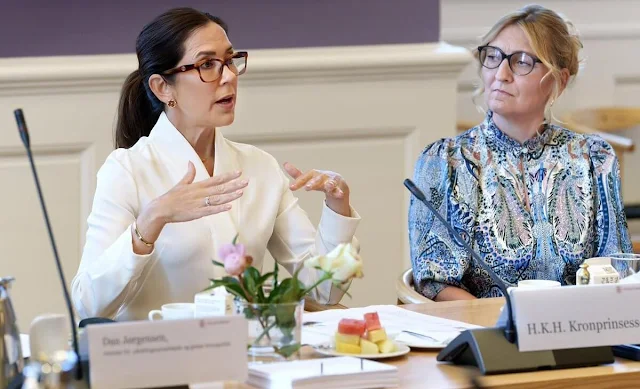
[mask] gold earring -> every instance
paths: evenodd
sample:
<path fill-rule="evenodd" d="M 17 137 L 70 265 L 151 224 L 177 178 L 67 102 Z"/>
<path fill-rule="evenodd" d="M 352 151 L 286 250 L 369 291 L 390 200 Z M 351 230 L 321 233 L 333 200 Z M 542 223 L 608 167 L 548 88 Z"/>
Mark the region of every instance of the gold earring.
<path fill-rule="evenodd" d="M 176 104 L 177 104 L 175 100 L 171 100 L 168 102 L 168 106 L 172 108 L 176 106 Z"/>

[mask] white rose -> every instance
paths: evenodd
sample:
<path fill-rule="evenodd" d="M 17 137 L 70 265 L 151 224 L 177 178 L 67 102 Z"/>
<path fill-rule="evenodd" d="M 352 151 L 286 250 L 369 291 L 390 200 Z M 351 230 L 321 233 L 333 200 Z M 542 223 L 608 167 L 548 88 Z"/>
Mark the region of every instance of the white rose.
<path fill-rule="evenodd" d="M 331 280 L 337 283 L 343 283 L 348 281 L 353 278 L 360 278 L 363 276 L 362 269 L 362 261 L 359 255 L 350 243 L 338 244 L 331 252 L 323 256 L 317 256 L 305 261 L 304 267 L 319 269 L 332 275 Z"/>

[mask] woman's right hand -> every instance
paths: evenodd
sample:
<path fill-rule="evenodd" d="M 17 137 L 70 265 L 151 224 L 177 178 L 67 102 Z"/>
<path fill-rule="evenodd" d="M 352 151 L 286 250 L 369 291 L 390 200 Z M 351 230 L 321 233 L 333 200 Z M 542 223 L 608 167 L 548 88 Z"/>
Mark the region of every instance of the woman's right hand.
<path fill-rule="evenodd" d="M 242 196 L 243 190 L 248 184 L 248 180 L 240 180 L 241 171 L 227 173 L 194 183 L 196 173 L 193 163 L 189 162 L 187 173 L 173 188 L 150 203 L 144 208 L 137 219 L 137 227 L 140 234 L 146 241 L 151 243 L 156 241 L 164 226 L 169 223 L 185 222 L 226 211 L 232 208 L 229 203 Z M 139 253 L 150 253 L 152 248 L 143 244 L 132 231 L 134 242 L 134 252 Z"/>

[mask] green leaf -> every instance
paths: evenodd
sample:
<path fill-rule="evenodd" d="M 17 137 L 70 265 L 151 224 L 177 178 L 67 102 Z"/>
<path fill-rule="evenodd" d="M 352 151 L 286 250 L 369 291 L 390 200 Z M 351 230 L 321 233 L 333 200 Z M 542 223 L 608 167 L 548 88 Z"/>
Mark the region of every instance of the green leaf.
<path fill-rule="evenodd" d="M 257 290 L 257 294 L 256 298 L 255 303 L 260 304 L 268 303 L 267 302 L 267 298 L 265 297 L 263 289 L 260 287 L 258 287 Z"/>
<path fill-rule="evenodd" d="M 253 309 L 250 307 L 245 307 L 243 311 L 244 315 L 246 319 L 251 319 L 255 318 L 255 314 Z"/>
<path fill-rule="evenodd" d="M 240 286 L 236 285 L 229 285 L 225 287 L 227 291 L 228 292 L 242 299 L 246 299 L 246 296 L 243 290 L 242 290 Z"/>
<path fill-rule="evenodd" d="M 288 358 L 295 353 L 301 348 L 301 344 L 297 343 L 296 343 L 281 347 L 275 347 L 274 345 L 274 351 L 280 355 L 281 355 L 286 358 Z"/>
<path fill-rule="evenodd" d="M 260 277 L 259 278 L 257 282 L 257 286 L 260 287 L 271 277 L 273 277 L 274 273 L 272 272 L 264 274 Z"/>
<path fill-rule="evenodd" d="M 283 335 L 280 341 L 281 344 L 285 344 L 286 345 L 293 342 L 294 338 L 295 322 L 293 322 L 294 325 L 289 327 L 279 327 L 280 331 Z"/>
<path fill-rule="evenodd" d="M 278 277 L 279 267 L 277 262 L 275 260 L 274 262 L 273 279 L 274 279 L 273 284 L 273 288 L 275 289 L 278 285 Z"/>
<path fill-rule="evenodd" d="M 212 285 L 205 290 L 209 290 L 220 286 L 224 286 L 226 290 L 236 296 L 246 300 L 247 297 L 238 280 L 233 277 L 227 276 L 219 280 L 214 279 L 210 279 Z"/>
<path fill-rule="evenodd" d="M 294 277 L 287 280 L 291 280 L 288 285 L 286 289 L 282 292 L 282 296 L 280 302 L 283 303 L 289 303 L 298 302 L 303 297 L 303 293 L 304 289 L 301 288 L 301 284 L 296 277 Z"/>
<path fill-rule="evenodd" d="M 212 260 L 212 263 L 217 266 L 224 267 L 224 264 L 215 260 Z"/>
<path fill-rule="evenodd" d="M 280 284 L 275 287 L 270 294 L 268 300 L 269 303 L 278 303 L 282 301 L 282 296 L 284 292 L 288 289 L 290 284 L 291 284 L 292 280 L 293 279 L 289 278 L 284 280 Z"/>
<path fill-rule="evenodd" d="M 248 292 L 252 296 L 257 296 L 257 289 L 258 281 L 260 278 L 260 272 L 254 267 L 248 267 L 243 274 L 244 285 Z"/>
<path fill-rule="evenodd" d="M 295 312 L 297 306 L 292 304 L 288 304 L 286 305 L 280 305 L 275 307 L 275 313 L 276 323 L 286 337 L 287 333 L 290 337 L 296 323 Z"/>
<path fill-rule="evenodd" d="M 234 238 L 232 242 L 233 245 L 236 245 L 239 235 L 239 233 L 237 233 Z"/>

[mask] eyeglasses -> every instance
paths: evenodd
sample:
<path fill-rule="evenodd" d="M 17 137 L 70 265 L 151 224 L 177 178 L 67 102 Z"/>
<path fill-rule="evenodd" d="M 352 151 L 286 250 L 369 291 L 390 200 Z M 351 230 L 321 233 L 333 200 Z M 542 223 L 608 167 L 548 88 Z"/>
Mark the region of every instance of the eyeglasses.
<path fill-rule="evenodd" d="M 194 64 L 184 65 L 178 67 L 167 71 L 162 74 L 166 75 L 170 75 L 195 69 L 197 69 L 201 80 L 206 83 L 213 82 L 221 77 L 225 65 L 237 76 L 241 75 L 246 72 L 247 64 L 248 52 L 235 52 L 230 58 L 223 60 L 212 58 L 206 58 L 199 61 Z"/>
<path fill-rule="evenodd" d="M 539 59 L 525 52 L 520 51 L 507 55 L 499 48 L 491 46 L 478 46 L 480 64 L 489 69 L 495 69 L 499 67 L 503 60 L 507 59 L 510 68 L 513 73 L 520 76 L 525 76 L 532 72 L 536 63 L 542 63 Z"/>

